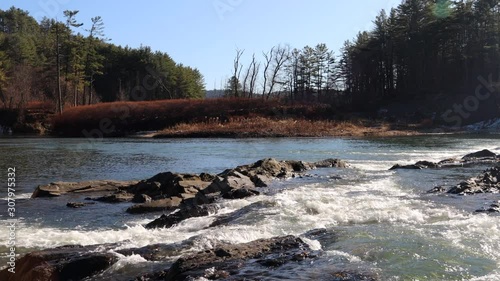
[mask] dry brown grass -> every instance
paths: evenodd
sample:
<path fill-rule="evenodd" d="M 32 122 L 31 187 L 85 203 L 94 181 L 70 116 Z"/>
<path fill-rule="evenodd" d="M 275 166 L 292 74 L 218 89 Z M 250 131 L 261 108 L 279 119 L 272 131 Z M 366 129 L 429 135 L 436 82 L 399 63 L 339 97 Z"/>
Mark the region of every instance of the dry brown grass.
<path fill-rule="evenodd" d="M 149 131 L 158 130 L 184 123 L 201 123 L 206 120 L 224 116 L 224 118 L 245 118 L 258 116 L 269 117 L 299 116 L 308 119 L 324 119 L 331 115 L 331 107 L 320 104 L 302 104 L 288 105 L 277 100 L 270 100 L 234 98 L 232 99 L 188 100 L 170 100 L 139 102 L 125 102 L 103 103 L 94 105 L 74 107 L 67 110 L 53 119 L 53 127 L 56 134 L 67 136 L 82 136 L 82 132 L 100 130 L 103 124 L 114 129 L 110 132 L 104 132 L 104 136 L 121 135 L 141 131 Z"/>
<path fill-rule="evenodd" d="M 416 134 L 416 132 L 409 131 L 391 130 L 389 125 L 385 124 L 380 124 L 376 125 L 366 121 L 327 121 L 323 120 L 315 121 L 300 119 L 290 119 L 280 120 L 263 117 L 256 117 L 248 119 L 236 120 L 226 124 L 210 123 L 197 123 L 191 124 L 183 123 L 164 130 L 151 136 L 158 138 L 191 137 L 310 137 L 349 136 L 355 137 L 370 136 L 387 136 Z"/>

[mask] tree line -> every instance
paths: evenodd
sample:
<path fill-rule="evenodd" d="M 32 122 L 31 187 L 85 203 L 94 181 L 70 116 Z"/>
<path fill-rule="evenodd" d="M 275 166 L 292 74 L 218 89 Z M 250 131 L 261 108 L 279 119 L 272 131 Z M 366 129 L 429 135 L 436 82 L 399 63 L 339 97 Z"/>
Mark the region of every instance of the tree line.
<path fill-rule="evenodd" d="M 321 101 L 350 106 L 355 109 L 374 108 L 389 101 L 398 100 L 426 99 L 440 96 L 452 98 L 474 93 L 481 77 L 488 81 L 491 87 L 500 86 L 500 4 L 498 0 L 403 0 L 401 4 L 387 13 L 383 9 L 373 22 L 374 26 L 372 30 L 360 32 L 353 40 L 346 41 L 337 56 L 325 44 L 293 50 L 290 46 L 278 46 L 262 54 L 261 59 L 256 59 L 255 53 L 249 65 L 245 67 L 241 62 L 243 50 L 238 50 L 234 62 L 234 68 L 225 90 L 226 96 L 257 96 L 264 99 L 274 96 L 285 97 L 292 100 Z M 494 77 L 492 82 L 488 77 Z"/>
<path fill-rule="evenodd" d="M 168 54 L 161 52 L 153 52 L 150 47 L 130 48 L 111 44 L 104 34 L 105 26 L 102 18 L 98 16 L 92 18 L 86 24 L 78 20 L 78 11 L 64 11 L 65 21 L 45 18 L 38 22 L 25 11 L 13 7 L 6 11 L 0 10 L 0 107 L 18 108 L 24 106 L 31 101 L 48 101 L 53 103 L 61 113 L 65 106 L 87 105 L 102 102 L 126 100 L 132 101 L 183 98 L 203 98 L 205 93 L 203 76 L 198 70 L 175 62 Z"/>

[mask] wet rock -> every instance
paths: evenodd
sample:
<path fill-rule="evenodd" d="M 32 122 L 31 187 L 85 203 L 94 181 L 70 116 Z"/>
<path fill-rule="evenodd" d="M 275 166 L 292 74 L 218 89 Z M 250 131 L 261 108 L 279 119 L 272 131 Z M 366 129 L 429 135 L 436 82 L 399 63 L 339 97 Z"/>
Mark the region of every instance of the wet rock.
<path fill-rule="evenodd" d="M 481 213 L 500 213 L 500 204 L 498 203 L 494 203 L 496 204 L 491 204 L 488 208 L 484 208 L 482 209 L 476 210 L 476 212 Z"/>
<path fill-rule="evenodd" d="M 319 161 L 314 163 L 314 166 L 318 168 L 348 168 L 349 166 L 347 162 L 339 159 L 327 159 L 325 160 Z"/>
<path fill-rule="evenodd" d="M 163 280 L 185 280 L 189 278 L 207 278 L 217 272 L 225 278 L 237 278 L 241 273 L 244 277 L 239 277 L 242 279 L 246 278 L 251 279 L 256 278 L 260 272 L 253 272 L 254 276 L 249 276 L 244 274 L 252 274 L 244 269 L 263 263 L 277 267 L 286 263 L 296 261 L 296 256 L 302 253 L 309 255 L 311 251 L 307 245 L 299 238 L 292 236 L 287 236 L 268 239 L 262 239 L 243 244 L 233 245 L 221 245 L 212 250 L 203 251 L 196 254 L 178 259 L 167 271 L 161 273 L 159 277 Z"/>
<path fill-rule="evenodd" d="M 127 209 L 127 212 L 131 214 L 139 214 L 153 212 L 157 212 L 164 211 L 173 210 L 179 207 L 182 203 L 183 199 L 179 197 L 164 198 L 166 199 L 155 200 L 148 202 L 132 206 Z"/>
<path fill-rule="evenodd" d="M 103 180 L 101 181 L 71 182 L 59 182 L 51 183 L 47 185 L 41 185 L 36 188 L 31 197 L 33 198 L 42 197 L 55 197 L 63 195 L 69 193 L 81 193 L 118 191 L 121 189 L 137 183 L 137 181 L 119 181 Z"/>
<path fill-rule="evenodd" d="M 397 164 L 390 168 L 390 170 L 403 169 L 420 169 L 435 168 L 439 167 L 439 165 L 433 162 L 427 161 L 419 161 L 414 164 L 407 165 L 403 165 Z"/>
<path fill-rule="evenodd" d="M 160 228 L 169 228 L 176 224 L 189 218 L 197 217 L 208 216 L 210 212 L 214 212 L 216 211 L 215 207 L 208 205 L 201 206 L 184 206 L 177 211 L 173 213 L 167 215 L 167 214 L 162 215 L 161 217 L 151 222 L 145 226 L 147 229 Z"/>
<path fill-rule="evenodd" d="M 243 220 L 247 218 L 249 214 L 251 214 L 259 210 L 269 208 L 275 206 L 276 203 L 271 201 L 258 201 L 235 211 L 227 214 L 222 215 L 216 218 L 214 222 L 211 223 L 209 227 L 214 227 L 224 225 L 233 224 L 237 224 L 241 220 Z"/>
<path fill-rule="evenodd" d="M 132 200 L 133 203 L 147 203 L 152 201 L 152 198 L 150 196 L 143 194 L 135 194 Z"/>
<path fill-rule="evenodd" d="M 86 203 L 80 202 L 69 202 L 65 205 L 68 207 L 73 208 L 81 208 L 86 206 L 96 204 L 93 202 L 84 202 Z"/>
<path fill-rule="evenodd" d="M 149 179 L 141 181 L 136 184 L 126 188 L 127 192 L 135 194 L 144 194 L 154 199 L 173 197 L 188 193 L 196 193 L 201 189 L 203 189 L 210 184 L 214 177 L 214 176 L 207 174 L 196 175 L 192 174 L 182 174 L 168 172 L 164 173 L 160 173 Z"/>
<path fill-rule="evenodd" d="M 158 244 L 148 245 L 144 247 L 138 248 L 132 248 L 126 249 L 116 250 L 117 253 L 127 256 L 138 255 L 149 261 L 164 261 L 170 258 L 170 257 L 179 256 L 183 248 L 180 243 L 176 243 L 172 244 Z"/>
<path fill-rule="evenodd" d="M 117 261 L 117 257 L 111 253 L 107 253 L 98 250 L 97 246 L 65 246 L 52 249 L 38 251 L 27 254 L 16 261 L 16 274 L 9 273 L 6 269 L 0 272 L 0 280 L 7 281 L 29 281 L 33 280 L 40 281 L 65 280 L 80 280 L 94 275 L 108 268 Z M 99 246 L 105 249 L 104 245 Z"/>
<path fill-rule="evenodd" d="M 261 194 L 259 192 L 251 189 L 243 188 L 242 189 L 238 189 L 232 190 L 224 194 L 223 197 L 225 199 L 241 199 L 257 195 Z"/>
<path fill-rule="evenodd" d="M 480 193 L 500 193 L 500 166 L 496 166 L 485 171 L 480 175 L 476 177 L 471 178 L 458 184 L 454 186 L 449 187 L 443 186 L 438 186 L 427 192 L 429 193 L 439 193 L 446 192 L 450 194 L 466 195 L 470 195 Z"/>
<path fill-rule="evenodd" d="M 462 159 L 465 160 L 479 159 L 488 158 L 493 159 L 497 157 L 498 156 L 494 153 L 486 149 L 484 150 L 473 153 L 465 155 Z"/>
<path fill-rule="evenodd" d="M 487 193 L 496 193 L 500 192 L 500 166 L 491 168 L 485 171 L 480 175 L 476 177 L 463 182 L 451 188 L 447 193 L 464 195 L 466 194 Z"/>
<path fill-rule="evenodd" d="M 390 170 L 405 169 L 418 169 L 441 168 L 447 168 L 462 167 L 483 164 L 500 163 L 500 156 L 488 150 L 485 150 L 473 153 L 472 153 L 465 156 L 460 159 L 452 158 L 443 160 L 437 163 L 429 161 L 420 161 L 414 164 L 407 165 L 403 165 L 397 164 L 390 168 Z"/>
<path fill-rule="evenodd" d="M 119 192 L 113 194 L 101 197 L 94 199 L 96 201 L 108 203 L 118 203 L 129 202 L 133 200 L 134 196 L 135 195 L 124 191 L 117 191 Z"/>

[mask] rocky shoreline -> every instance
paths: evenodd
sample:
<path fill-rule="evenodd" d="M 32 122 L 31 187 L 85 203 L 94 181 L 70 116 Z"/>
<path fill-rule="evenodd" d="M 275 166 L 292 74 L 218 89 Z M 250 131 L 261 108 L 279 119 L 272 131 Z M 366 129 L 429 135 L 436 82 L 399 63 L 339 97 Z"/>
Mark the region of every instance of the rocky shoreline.
<path fill-rule="evenodd" d="M 216 175 L 204 174 L 180 174 L 169 172 L 161 173 L 143 181 L 115 181 L 105 180 L 76 183 L 72 182 L 59 182 L 38 186 L 32 194 L 32 198 L 47 197 L 56 197 L 74 194 L 104 194 L 99 197 L 87 197 L 87 202 L 68 202 L 67 207 L 78 209 L 98 202 L 113 203 L 132 202 L 136 204 L 126 210 L 130 214 L 164 211 L 169 212 L 144 226 L 148 229 L 170 227 L 188 218 L 205 216 L 217 211 L 212 203 L 218 200 L 238 199 L 261 194 L 260 188 L 267 187 L 274 181 L 303 176 L 306 171 L 319 168 L 346 168 L 350 165 L 340 159 L 328 159 L 317 162 L 291 161 L 280 161 L 269 158 L 250 164 L 226 170 Z M 309 259 L 314 259 L 318 253 L 314 253 L 300 237 L 286 236 L 258 240 L 247 243 L 234 245 L 221 245 L 213 249 L 181 257 L 175 261 L 171 267 L 160 272 L 146 273 L 142 276 L 138 276 L 135 280 L 192 280 L 192 278 L 225 279 L 252 278 L 258 276 L 259 272 L 249 273 L 244 269 L 256 267 L 263 271 L 281 266 L 287 263 L 299 263 Z M 5 270 L 0 272 L 0 279 L 9 281 L 22 280 L 79 280 L 95 275 L 115 264 L 119 258 L 109 251 L 119 245 L 66 246 L 29 253 L 16 261 L 17 272 L 14 276 Z M 175 251 L 170 244 L 148 246 L 138 249 L 127 249 L 116 251 L 120 254 L 139 254 L 147 260 L 160 261 L 165 259 L 164 251 L 170 252 Z M 355 278 L 350 280 L 376 280 L 371 277 L 349 272 L 337 272 L 337 276 Z M 217 225 L 223 224 L 225 220 L 219 220 Z"/>
<path fill-rule="evenodd" d="M 428 191 L 429 194 L 442 194 L 459 195 L 463 196 L 467 195 L 484 194 L 496 194 L 500 193 L 500 156 L 489 150 L 484 150 L 468 154 L 461 158 L 446 159 L 438 162 L 424 161 L 420 161 L 414 164 L 408 165 L 402 165 L 396 164 L 389 170 L 410 169 L 416 170 L 429 169 L 439 169 L 463 167 L 468 167 L 478 165 L 496 165 L 482 172 L 479 176 L 473 177 L 454 185 L 448 186 L 443 185 L 437 186 Z M 479 213 L 500 213 L 500 200 L 492 203 L 489 207 L 476 210 Z"/>

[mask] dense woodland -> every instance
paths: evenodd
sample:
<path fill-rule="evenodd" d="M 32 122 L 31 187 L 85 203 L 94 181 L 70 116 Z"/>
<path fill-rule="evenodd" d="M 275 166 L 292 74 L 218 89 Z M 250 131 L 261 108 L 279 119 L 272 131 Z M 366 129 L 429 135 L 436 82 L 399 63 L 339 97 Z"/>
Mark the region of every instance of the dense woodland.
<path fill-rule="evenodd" d="M 387 12 L 382 10 L 375 20 L 373 30 L 360 32 L 353 40 L 346 41 L 342 49 L 335 53 L 324 44 L 297 49 L 287 45 L 279 45 L 261 54 L 250 54 L 238 49 L 223 94 L 227 97 L 270 99 L 277 97 L 285 101 L 298 102 L 319 102 L 352 111 L 374 110 L 398 102 L 417 101 L 430 112 L 442 113 L 451 108 L 460 113 L 451 105 L 469 102 L 469 108 L 477 107 L 466 97 L 476 95 L 481 84 L 488 92 L 498 91 L 500 79 L 500 5 L 498 0 L 403 0 L 399 6 Z M 203 76 L 198 70 L 175 62 L 168 54 L 152 51 L 148 46 L 136 49 L 112 45 L 105 35 L 105 26 L 100 16 L 81 22 L 76 11 L 66 11 L 63 23 L 44 18 L 39 24 L 27 12 L 14 8 L 0 12 L 0 107 L 21 107 L 28 102 L 36 100 L 52 101 L 60 112 L 64 107 L 114 101 L 127 101 L 190 98 L 201 98 L 205 96 Z M 489 116 L 499 113 L 498 95 L 488 95 L 488 99 L 477 112 L 490 112 Z M 334 36 L 333 28 L 325 30 L 325 36 Z"/>
<path fill-rule="evenodd" d="M 6 11 L 0 10 L 0 108 L 20 108 L 33 101 L 48 101 L 57 106 L 58 111 L 62 111 L 64 107 L 91 104 L 101 102 L 124 100 L 146 100 L 184 98 L 203 98 L 205 93 L 203 77 L 198 70 L 175 62 L 169 55 L 161 52 L 154 52 L 148 47 L 142 47 L 137 49 L 113 45 L 106 37 L 103 19 L 97 16 L 87 21 L 80 22 L 77 11 L 65 11 L 65 20 L 61 22 L 46 18 L 39 23 L 25 11 L 13 7 Z"/>
<path fill-rule="evenodd" d="M 275 95 L 296 101 L 319 101 L 331 103 L 340 106 L 347 105 L 353 110 L 374 109 L 395 101 L 424 100 L 431 104 L 441 104 L 445 107 L 449 107 L 451 103 L 463 101 L 464 96 L 474 95 L 479 84 L 490 90 L 500 85 L 500 5 L 498 0 L 472 0 L 460 1 L 438 0 L 404 0 L 399 6 L 388 12 L 382 10 L 375 20 L 373 30 L 360 32 L 353 40 L 346 41 L 339 53 L 335 55 L 324 43 L 313 47 L 307 46 L 301 49 L 293 49 L 288 46 L 278 46 L 261 54 L 253 55 L 250 63 L 245 64 L 241 63 L 245 57 L 244 50 L 237 50 L 232 73 L 225 90 L 225 96 L 255 97 L 268 98 Z"/>

